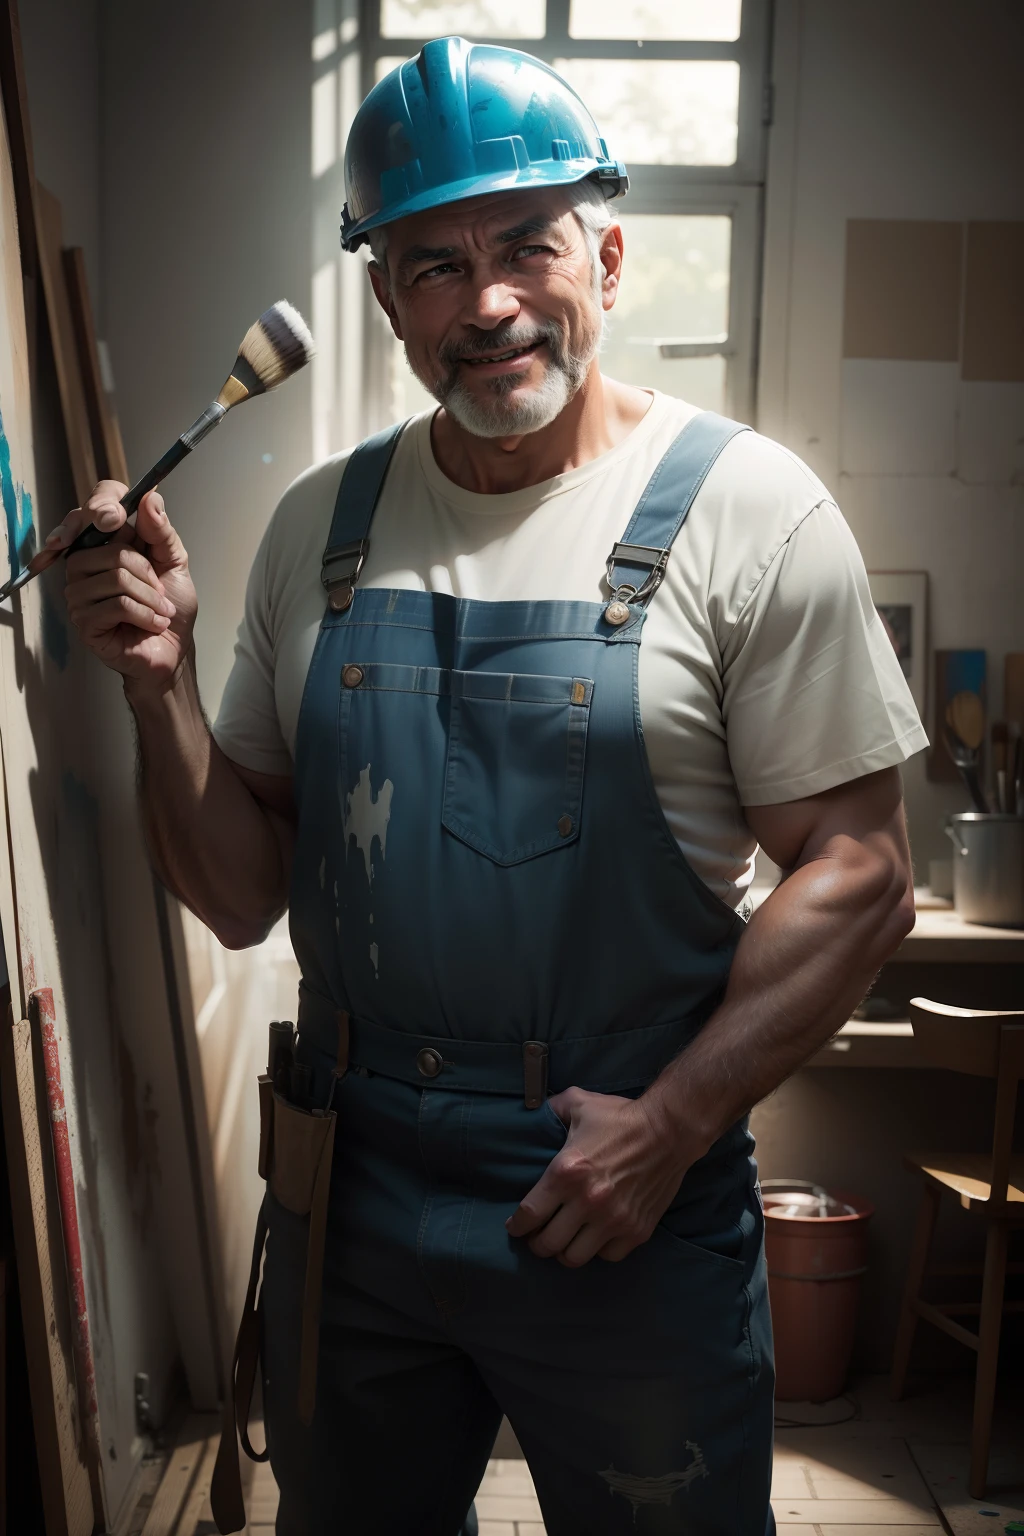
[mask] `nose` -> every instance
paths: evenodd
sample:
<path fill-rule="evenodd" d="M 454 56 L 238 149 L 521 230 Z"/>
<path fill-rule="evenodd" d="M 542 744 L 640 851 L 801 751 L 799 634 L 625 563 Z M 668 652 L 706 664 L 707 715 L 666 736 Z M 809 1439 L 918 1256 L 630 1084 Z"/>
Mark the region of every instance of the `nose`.
<path fill-rule="evenodd" d="M 460 319 L 463 324 L 485 330 L 491 330 L 518 317 L 521 307 L 519 300 L 507 285 L 501 282 L 489 281 L 474 286 L 463 307 Z"/>

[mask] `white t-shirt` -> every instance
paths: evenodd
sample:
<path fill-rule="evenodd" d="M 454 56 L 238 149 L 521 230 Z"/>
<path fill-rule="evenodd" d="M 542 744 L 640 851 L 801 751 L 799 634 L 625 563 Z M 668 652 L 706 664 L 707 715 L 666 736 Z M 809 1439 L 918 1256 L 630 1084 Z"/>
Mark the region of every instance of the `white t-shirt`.
<path fill-rule="evenodd" d="M 671 830 L 694 871 L 728 904 L 737 907 L 752 877 L 756 846 L 741 807 L 800 799 L 905 759 L 928 744 L 908 687 L 871 599 L 860 551 L 829 493 L 801 461 L 777 444 L 747 430 L 729 442 L 704 482 L 673 548 L 664 581 L 650 603 L 638 660 L 641 717 L 655 786 Z M 623 443 L 595 460 L 533 487 L 487 496 L 463 489 L 444 476 L 432 454 L 429 411 L 413 419 L 397 446 L 371 528 L 369 553 L 359 586 L 429 590 L 477 600 L 608 600 L 604 566 L 656 465 L 697 408 L 657 392 L 644 418 Z M 285 492 L 253 563 L 235 657 L 213 734 L 226 755 L 246 768 L 273 775 L 291 773 L 301 695 L 326 599 L 319 572 L 346 453 L 308 470 Z"/>

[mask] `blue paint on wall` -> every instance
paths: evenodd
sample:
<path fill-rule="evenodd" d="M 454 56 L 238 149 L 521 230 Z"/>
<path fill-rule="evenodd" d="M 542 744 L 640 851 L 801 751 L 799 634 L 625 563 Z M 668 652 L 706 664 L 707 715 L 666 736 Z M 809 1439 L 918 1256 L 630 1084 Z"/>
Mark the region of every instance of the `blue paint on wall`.
<path fill-rule="evenodd" d="M 3 418 L 0 410 L 0 492 L 6 525 L 11 577 L 17 576 L 31 559 L 36 547 L 36 537 L 31 496 L 20 482 L 14 480 L 9 442 L 3 429 Z"/>

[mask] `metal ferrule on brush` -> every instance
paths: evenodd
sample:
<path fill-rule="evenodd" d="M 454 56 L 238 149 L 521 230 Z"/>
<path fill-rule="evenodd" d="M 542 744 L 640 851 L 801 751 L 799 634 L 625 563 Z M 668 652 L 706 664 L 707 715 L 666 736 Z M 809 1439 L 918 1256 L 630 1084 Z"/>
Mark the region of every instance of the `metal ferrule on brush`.
<path fill-rule="evenodd" d="M 218 401 L 213 401 L 205 409 L 192 425 L 181 435 L 180 441 L 190 453 L 213 428 L 217 426 L 227 413 L 227 407 Z"/>

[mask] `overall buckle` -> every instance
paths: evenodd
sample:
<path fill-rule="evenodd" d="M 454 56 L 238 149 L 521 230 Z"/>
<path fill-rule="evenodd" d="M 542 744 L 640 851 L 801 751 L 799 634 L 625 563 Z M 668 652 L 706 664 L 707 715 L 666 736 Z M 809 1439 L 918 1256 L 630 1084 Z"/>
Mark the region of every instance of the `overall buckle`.
<path fill-rule="evenodd" d="M 336 612 L 343 612 L 351 605 L 354 595 L 354 589 L 365 563 L 369 550 L 369 540 L 365 538 L 329 549 L 325 554 L 322 563 L 321 581 L 327 592 L 329 607 Z"/>
<path fill-rule="evenodd" d="M 606 563 L 606 578 L 613 595 L 604 612 L 605 621 L 617 627 L 629 618 L 629 605 L 648 602 L 663 580 L 671 549 L 615 542 Z M 628 584 L 615 585 L 614 568 L 618 562 L 649 567 L 649 574 L 638 588 Z"/>

